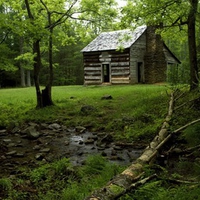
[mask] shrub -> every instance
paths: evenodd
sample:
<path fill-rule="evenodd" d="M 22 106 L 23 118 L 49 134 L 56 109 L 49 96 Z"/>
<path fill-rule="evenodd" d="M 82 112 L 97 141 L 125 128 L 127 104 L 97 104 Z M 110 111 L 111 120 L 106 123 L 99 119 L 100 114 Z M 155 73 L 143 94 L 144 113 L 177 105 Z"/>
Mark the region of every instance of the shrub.
<path fill-rule="evenodd" d="M 192 126 L 190 126 L 184 130 L 183 135 L 183 137 L 187 142 L 189 146 L 194 146 L 200 144 L 200 139 L 199 135 L 200 131 L 200 123 L 199 123 L 197 124 L 196 124 Z"/>

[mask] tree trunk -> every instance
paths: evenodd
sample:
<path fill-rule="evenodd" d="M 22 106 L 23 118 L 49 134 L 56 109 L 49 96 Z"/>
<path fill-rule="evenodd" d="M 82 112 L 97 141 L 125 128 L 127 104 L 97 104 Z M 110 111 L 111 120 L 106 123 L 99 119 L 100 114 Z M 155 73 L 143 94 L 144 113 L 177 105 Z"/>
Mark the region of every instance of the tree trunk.
<path fill-rule="evenodd" d="M 40 42 L 40 38 L 35 39 L 33 42 L 33 54 L 35 55 L 34 58 L 34 80 L 36 91 L 37 103 L 36 107 L 38 108 L 42 108 L 46 106 L 53 105 L 53 103 L 51 97 L 51 90 L 53 79 L 53 73 L 52 54 L 52 36 L 53 28 L 50 28 L 49 48 L 49 70 L 50 68 L 49 77 L 49 82 L 44 90 L 41 93 L 39 81 L 39 76 L 41 65 L 41 61 Z M 34 17 L 32 14 L 28 0 L 25 0 L 26 7 L 28 15 L 31 21 L 32 25 L 36 25 L 34 23 Z M 49 14 L 49 20 L 50 18 L 50 12 Z M 50 20 L 49 23 L 51 22 Z"/>
<path fill-rule="evenodd" d="M 40 39 L 36 39 L 33 41 L 33 45 L 34 63 L 34 74 L 33 76 L 35 85 L 36 93 L 37 103 L 36 108 L 42 108 L 43 106 L 42 99 L 42 95 L 40 90 L 39 79 L 39 74 L 41 66 L 41 62 L 40 45 Z M 31 20 L 32 25 L 34 25 L 34 18 L 31 11 L 30 7 L 29 2 L 28 0 L 25 0 L 25 3 L 29 19 Z"/>
<path fill-rule="evenodd" d="M 42 108 L 43 106 L 42 95 L 40 89 L 39 78 L 39 74 L 41 66 L 41 61 L 40 46 L 40 42 L 41 41 L 37 40 L 33 43 L 33 54 L 35 54 L 34 59 L 34 79 L 35 87 L 36 91 L 37 103 L 36 107 L 38 108 Z"/>
<path fill-rule="evenodd" d="M 46 88 L 42 90 L 42 99 L 43 107 L 54 105 L 53 104 L 52 100 L 51 95 L 52 97 L 51 92 L 51 87 L 52 86 L 48 85 L 45 87 Z"/>
<path fill-rule="evenodd" d="M 20 69 L 21 81 L 21 85 L 22 87 L 26 87 L 25 80 L 25 71 L 23 67 L 21 66 L 21 62 L 20 65 Z"/>
<path fill-rule="evenodd" d="M 27 87 L 31 87 L 31 75 L 30 77 L 31 73 L 30 75 L 30 70 L 27 70 Z"/>
<path fill-rule="evenodd" d="M 51 90 L 52 92 L 53 75 L 53 49 L 52 51 L 53 47 L 53 37 L 52 39 L 53 28 L 50 28 L 49 45 L 49 76 L 48 83 L 45 88 L 45 89 L 42 90 L 42 106 L 44 107 L 54 105 L 52 99 L 52 95 Z M 50 19 L 50 16 L 49 17 Z"/>
<path fill-rule="evenodd" d="M 188 18 L 188 39 L 189 53 L 190 71 L 190 90 L 194 90 L 194 89 L 198 88 L 198 73 L 197 56 L 196 38 L 195 32 L 196 16 L 198 5 L 198 0 L 190 0 L 190 12 Z"/>
<path fill-rule="evenodd" d="M 51 89 L 52 91 L 53 77 L 53 40 L 52 36 L 53 32 L 53 27 L 51 27 L 51 14 L 52 13 L 48 12 L 48 21 L 50 26 L 49 31 L 50 32 L 49 37 L 49 50 L 48 48 L 49 52 L 49 76 L 48 83 L 45 88 L 42 92 L 43 107 L 49 106 L 53 105 L 52 96 Z"/>
<path fill-rule="evenodd" d="M 22 68 L 22 63 L 21 60 L 19 64 L 20 66 L 20 74 L 21 82 L 21 86 L 24 87 L 26 86 L 25 81 L 25 71 L 23 67 Z M 23 46 L 24 42 L 22 37 L 20 37 L 20 54 L 23 54 Z"/>

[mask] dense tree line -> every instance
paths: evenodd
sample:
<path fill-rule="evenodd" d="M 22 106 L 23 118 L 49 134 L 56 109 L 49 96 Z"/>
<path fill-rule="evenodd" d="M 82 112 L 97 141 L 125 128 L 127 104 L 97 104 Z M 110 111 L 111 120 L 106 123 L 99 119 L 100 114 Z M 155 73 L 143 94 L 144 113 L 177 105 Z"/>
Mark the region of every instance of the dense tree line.
<path fill-rule="evenodd" d="M 89 1 L 85 0 L 71 0 L 67 1 L 63 0 L 54 0 L 56 1 L 45 0 L 31 1 L 27 0 L 19 1 L 1 1 L 2 13 L 2 29 L 3 27 L 2 43 L 7 41 L 8 38 L 18 38 L 18 42 L 14 43 L 8 43 L 7 48 L 11 44 L 10 50 L 16 45 L 14 60 L 12 64 L 14 69 L 20 71 L 21 85 L 24 86 L 31 84 L 31 76 L 30 69 L 32 72 L 32 77 L 36 89 L 37 103 L 37 108 L 53 105 L 51 94 L 51 89 L 53 84 L 81 84 L 83 75 L 83 70 L 79 70 L 81 67 L 81 58 L 77 53 L 83 47 L 84 41 L 87 37 L 91 38 L 100 31 L 109 26 L 117 16 L 116 9 L 113 8 L 116 4 L 114 0 L 103 0 L 100 2 L 96 0 Z M 58 72 L 58 80 L 54 82 L 54 71 Z M 6 70 L 2 68 L 2 71 L 11 71 L 9 65 Z M 41 91 L 41 85 L 46 87 Z M 11 55 L 6 55 L 9 60 Z M 28 73 L 26 77 L 25 75 L 26 70 Z M 24 78 L 27 77 L 27 84 Z M 67 72 L 66 77 L 63 72 Z M 64 53 L 64 57 L 60 58 Z M 15 84 L 19 84 L 18 80 Z M 93 34 L 88 34 L 93 32 Z"/>
<path fill-rule="evenodd" d="M 55 75 L 53 83 L 55 85 L 78 84 L 83 84 L 83 72 L 82 57 L 80 50 L 101 31 L 107 29 L 112 30 L 112 26 L 111 23 L 117 15 L 117 12 L 115 8 L 116 4 L 114 0 L 104 0 L 100 2 L 96 0 L 90 1 L 84 0 L 80 1 L 76 0 L 66 1 L 45 1 L 39 0 L 34 2 L 24 1 L 2 1 L 0 13 L 2 21 L 0 23 L 1 44 L 0 48 L 2 57 L 1 57 L 0 76 L 1 76 L 0 83 L 1 87 L 23 86 L 21 87 L 29 86 L 34 84 L 33 77 L 33 50 L 32 43 L 34 37 L 41 37 L 40 39 L 42 64 L 40 76 L 40 84 L 44 85 L 47 78 L 49 61 L 48 55 L 49 51 L 48 46 L 48 40 L 50 28 L 54 28 L 53 41 L 53 58 L 52 63 L 55 70 Z M 37 24 L 32 24 L 28 22 L 29 18 L 26 12 L 27 5 L 28 5 Z M 48 14 L 52 16 L 52 22 L 43 21 L 49 17 Z"/>

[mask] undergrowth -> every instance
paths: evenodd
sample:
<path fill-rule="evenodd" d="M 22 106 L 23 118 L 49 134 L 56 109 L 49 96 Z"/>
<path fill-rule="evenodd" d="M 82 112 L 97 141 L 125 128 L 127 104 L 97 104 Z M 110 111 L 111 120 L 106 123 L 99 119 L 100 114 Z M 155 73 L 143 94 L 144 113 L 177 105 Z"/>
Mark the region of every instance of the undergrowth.
<path fill-rule="evenodd" d="M 34 169 L 29 169 L 25 168 L 21 174 L 16 176 L 12 179 L 4 178 L 0 179 L 1 197 L 7 200 L 25 200 L 29 199 L 34 200 L 50 200 L 54 199 L 61 200 L 83 200 L 93 189 L 103 186 L 107 182 L 114 176 L 121 172 L 125 167 L 118 166 L 115 164 L 110 163 L 104 158 L 98 155 L 88 157 L 85 165 L 81 167 L 74 168 L 70 163 L 68 159 L 64 158 L 61 159 L 52 163 L 44 164 Z"/>
<path fill-rule="evenodd" d="M 35 93 L 34 88 L 17 89 L 7 90 L 0 90 L 0 107 L 1 111 L 0 120 L 0 129 L 10 129 L 28 122 L 55 122 L 63 124 L 69 127 L 73 127 L 79 125 L 84 126 L 92 131 L 98 131 L 109 132 L 115 140 L 133 142 L 138 143 L 142 141 L 149 142 L 157 133 L 166 115 L 168 107 L 169 97 L 166 92 L 172 89 L 162 86 L 139 85 L 137 86 L 95 86 L 85 87 L 81 86 L 59 87 L 53 88 L 53 100 L 56 105 L 42 109 L 35 109 Z M 123 171 L 125 167 L 110 163 L 103 157 L 98 155 L 88 158 L 84 165 L 79 167 L 72 166 L 68 158 L 63 158 L 51 163 L 47 163 L 33 169 L 29 168 L 20 169 L 20 173 L 8 178 L 3 176 L 0 180 L 0 199 L 11 200 L 23 200 L 27 199 L 38 200 L 51 200 L 55 199 L 62 200 L 82 200 L 89 194 L 96 189 L 103 186 L 114 176 Z M 189 156 L 179 155 L 174 158 L 170 158 L 161 171 L 157 170 L 155 171 L 148 167 L 144 170 L 146 175 L 150 175 L 156 172 L 161 178 L 153 180 L 138 188 L 128 192 L 119 199 L 124 200 L 142 200 L 146 199 L 151 200 L 189 200 L 200 199 L 200 185 L 197 183 L 192 183 L 200 180 L 200 163 L 199 150 L 198 148 Z M 188 93 L 187 90 L 183 96 L 177 100 L 175 107 L 181 107 L 176 109 L 170 122 L 170 132 L 191 121 L 199 118 L 200 112 L 195 109 L 191 99 L 196 98 L 196 93 Z M 181 149 L 193 147 L 200 144 L 199 133 L 200 129 L 200 125 L 196 124 L 184 130 L 178 137 L 178 142 L 172 145 Z M 176 183 L 171 183 L 168 177 L 179 180 L 188 180 L 192 184 Z M 90 112 L 86 113 L 81 112 L 81 107 L 88 105 L 94 108 Z M 100 99 L 105 95 L 111 95 L 113 99 L 105 100 Z M 188 102 L 185 106 L 184 102 Z M 184 144 L 180 143 L 184 140 Z"/>

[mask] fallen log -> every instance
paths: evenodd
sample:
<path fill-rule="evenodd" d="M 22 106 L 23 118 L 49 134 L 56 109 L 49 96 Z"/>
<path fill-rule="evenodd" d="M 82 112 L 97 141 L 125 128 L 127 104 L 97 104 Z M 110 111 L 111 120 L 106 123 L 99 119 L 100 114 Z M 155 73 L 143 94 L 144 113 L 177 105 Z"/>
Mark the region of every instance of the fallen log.
<path fill-rule="evenodd" d="M 155 178 L 157 178 L 157 174 L 154 174 L 150 176 L 143 179 L 139 180 L 136 182 L 132 184 L 131 184 L 130 188 L 127 189 L 124 193 L 120 194 L 121 195 L 116 198 L 120 198 L 118 197 L 122 196 L 127 193 L 136 188 L 147 183 L 149 181 Z"/>
<path fill-rule="evenodd" d="M 106 186 L 95 191 L 89 196 L 84 199 L 87 200 L 111 200 L 116 199 L 126 192 L 131 186 L 135 182 L 141 177 L 144 171 L 144 166 L 151 163 L 155 160 L 159 150 L 165 143 L 167 141 L 166 138 L 168 138 L 168 132 L 169 122 L 171 118 L 173 113 L 174 103 L 174 93 L 171 93 L 171 97 L 169 102 L 168 113 L 166 117 L 158 134 L 153 140 L 146 148 L 140 157 L 135 161 L 125 170 L 120 174 L 116 176 L 110 181 L 108 182 Z"/>
<path fill-rule="evenodd" d="M 168 113 L 166 117 L 158 134 L 146 148 L 140 157 L 135 161 L 125 170 L 120 174 L 112 179 L 112 180 L 108 182 L 106 186 L 95 191 L 89 196 L 84 199 L 87 200 L 110 200 L 117 199 L 131 189 L 136 187 L 140 182 L 139 178 L 141 178 L 144 173 L 144 166 L 147 164 L 153 163 L 161 148 L 173 135 L 178 133 L 183 130 L 189 126 L 194 124 L 200 122 L 200 119 L 195 120 L 185 125 L 170 133 L 168 133 L 169 122 L 172 116 L 174 108 L 174 93 L 172 93 L 171 96 L 169 104 Z M 147 178 L 143 180 L 149 180 L 148 176 Z M 152 175 L 153 178 L 156 175 Z"/>

